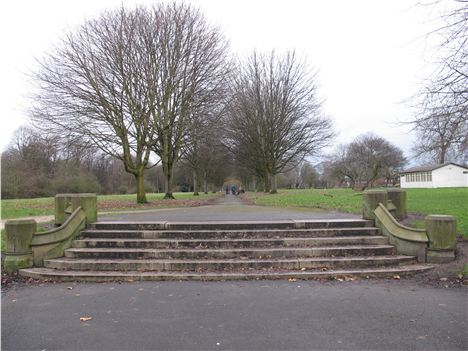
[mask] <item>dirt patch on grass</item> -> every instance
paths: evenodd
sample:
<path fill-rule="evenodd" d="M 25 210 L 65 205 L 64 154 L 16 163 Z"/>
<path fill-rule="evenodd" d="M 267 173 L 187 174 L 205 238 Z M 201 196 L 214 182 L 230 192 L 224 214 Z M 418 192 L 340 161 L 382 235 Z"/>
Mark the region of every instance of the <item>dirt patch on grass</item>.
<path fill-rule="evenodd" d="M 212 203 L 216 198 L 210 198 L 208 199 L 169 199 L 165 200 L 151 201 L 145 204 L 139 204 L 132 200 L 115 200 L 117 201 L 109 200 L 102 200 L 98 201 L 98 212 L 106 211 L 110 211 L 130 209 L 139 209 L 143 210 L 152 209 L 164 208 L 179 207 L 194 207 L 208 205 Z"/>

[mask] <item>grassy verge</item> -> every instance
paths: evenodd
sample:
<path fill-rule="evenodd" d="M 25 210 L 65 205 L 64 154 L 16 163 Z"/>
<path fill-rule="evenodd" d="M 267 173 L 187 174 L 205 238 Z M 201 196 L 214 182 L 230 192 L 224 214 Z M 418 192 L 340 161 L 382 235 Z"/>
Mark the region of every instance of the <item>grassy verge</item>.
<path fill-rule="evenodd" d="M 193 196 L 193 193 L 175 193 L 176 200 L 163 200 L 164 194 L 147 194 L 148 204 L 136 204 L 136 194 L 116 195 L 102 195 L 98 196 L 98 212 L 116 211 L 139 210 L 175 207 L 183 207 L 200 205 L 220 195 L 218 194 L 204 194 L 202 193 L 198 196 Z M 54 197 L 46 198 L 1 200 L 1 215 L 2 219 L 9 219 L 33 216 L 45 216 L 54 214 Z"/>
<path fill-rule="evenodd" d="M 359 214 L 362 209 L 362 195 L 349 189 L 301 189 L 297 190 L 282 190 L 277 194 L 272 195 L 254 194 L 248 195 L 256 204 L 268 206 L 291 207 L 302 207 L 316 209 L 334 210 Z M 442 188 L 438 189 L 407 189 L 408 207 L 408 212 L 424 215 L 431 214 L 441 214 L 454 215 L 457 219 L 458 232 L 468 238 L 468 188 Z M 419 226 L 423 223 L 420 221 L 414 224 Z"/>

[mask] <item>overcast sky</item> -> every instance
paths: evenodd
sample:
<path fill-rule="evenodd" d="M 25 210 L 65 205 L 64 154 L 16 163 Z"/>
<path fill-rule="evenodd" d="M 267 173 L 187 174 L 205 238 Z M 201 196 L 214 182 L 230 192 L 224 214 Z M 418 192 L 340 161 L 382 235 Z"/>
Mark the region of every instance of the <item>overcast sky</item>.
<path fill-rule="evenodd" d="M 432 68 L 426 63 L 431 45 L 425 42 L 425 34 L 434 27 L 427 10 L 418 6 L 411 0 L 357 0 L 353 1 L 341 0 L 330 1 L 306 0 L 271 1 L 249 0 L 193 0 L 192 2 L 201 8 L 210 22 L 219 26 L 230 41 L 233 54 L 245 56 L 254 49 L 261 51 L 295 49 L 300 53 L 305 54 L 312 65 L 319 70 L 319 80 L 322 95 L 325 99 L 325 112 L 333 117 L 338 135 L 336 143 L 347 143 L 360 134 L 371 131 L 387 139 L 404 150 L 408 156 L 414 136 L 406 128 L 394 126 L 393 121 L 410 119 L 412 111 L 402 102 L 415 93 L 421 80 Z M 0 111 L 1 115 L 0 146 L 2 151 L 9 142 L 14 131 L 21 125 L 27 123 L 27 116 L 24 112 L 29 86 L 26 73 L 35 69 L 34 57 L 40 58 L 45 52 L 49 51 L 63 32 L 94 16 L 104 9 L 118 7 L 122 3 L 129 8 L 137 4 L 149 4 L 154 1 L 133 0 L 25 1 L 6 0 L 0 3 L 0 41 L 2 48 L 0 59 Z"/>

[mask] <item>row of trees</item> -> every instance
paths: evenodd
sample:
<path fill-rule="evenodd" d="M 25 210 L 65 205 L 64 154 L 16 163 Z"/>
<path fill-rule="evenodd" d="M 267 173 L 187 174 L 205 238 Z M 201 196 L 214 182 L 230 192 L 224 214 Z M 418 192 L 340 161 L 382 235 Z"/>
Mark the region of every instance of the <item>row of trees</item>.
<path fill-rule="evenodd" d="M 125 170 L 123 163 L 119 160 L 104 154 L 91 145 L 69 140 L 54 138 L 50 135 L 43 135 L 40 131 L 29 128 L 21 127 L 14 135 L 11 142 L 1 155 L 1 198 L 24 198 L 52 196 L 57 193 L 78 192 L 94 192 L 102 194 L 124 194 L 137 192 L 135 178 Z M 224 181 L 233 171 L 226 160 L 232 157 L 223 149 L 211 150 L 210 157 L 221 160 L 208 165 L 200 164 L 199 168 L 203 173 L 203 191 L 207 192 L 220 189 Z M 181 191 L 189 191 L 193 189 L 192 169 L 186 160 L 182 159 L 174 168 L 174 187 Z M 164 176 L 161 165 L 153 165 L 150 160 L 149 166 L 153 166 L 151 171 L 145 172 L 144 183 L 145 192 L 164 192 Z"/>
<path fill-rule="evenodd" d="M 106 185 L 98 170 L 109 172 L 104 163 L 114 164 L 117 159 L 121 168 L 133 178 L 138 202 L 146 202 L 145 179 L 162 172 L 163 180 L 156 177 L 157 189 L 163 183 L 166 198 L 172 198 L 174 168 L 179 167 L 179 181 L 192 186 L 195 193 L 201 188 L 206 192 L 209 184 L 220 186 L 226 176 L 235 172 L 244 183 L 268 192 L 276 192 L 279 180 L 282 186 L 303 187 L 307 184 L 329 184 L 324 175 L 363 189 L 380 177 L 392 178 L 405 161 L 401 151 L 383 139 L 370 134 L 362 136 L 349 144 L 340 146 L 337 152 L 321 165 L 322 180 L 304 159 L 316 154 L 330 143 L 334 135 L 331 119 L 323 114 L 317 84 L 317 74 L 304 57 L 298 57 L 294 52 L 262 54 L 254 53 L 246 60 L 236 62 L 230 58 L 228 44 L 219 29 L 209 24 L 200 11 L 187 4 L 161 3 L 153 6 L 107 11 L 64 36 L 59 45 L 42 60 L 40 70 L 34 75 L 35 91 L 32 97 L 31 115 L 36 128 L 40 133 L 31 138 L 32 142 L 9 150 L 2 155 L 3 168 L 27 170 L 31 161 L 45 179 L 54 179 L 60 174 L 77 174 L 89 176 L 87 185 L 98 184 L 103 192 L 116 187 Z M 444 162 L 449 154 L 466 155 L 467 140 L 466 1 L 460 1 L 461 6 L 446 17 L 448 22 L 438 33 L 444 33 L 448 56 L 422 96 L 420 115 L 410 122 L 423 141 L 416 150 L 418 155 L 437 155 L 438 162 Z M 9 173 L 6 177 L 16 197 L 24 187 L 14 186 L 16 178 Z M 29 156 L 48 161 L 35 165 Z M 36 150 L 50 150 L 47 155 L 35 155 Z M 49 188 L 59 191 L 58 180 Z M 41 179 L 29 188 L 40 188 Z M 153 167 L 158 172 L 148 172 Z"/>
<path fill-rule="evenodd" d="M 95 192 L 103 194 L 118 194 L 134 193 L 136 189 L 135 177 L 125 171 L 122 161 L 102 153 L 91 145 L 87 145 L 70 140 L 65 144 L 63 139 L 54 139 L 30 128 L 20 128 L 15 134 L 12 141 L 1 157 L 2 198 L 17 198 L 50 196 L 62 192 Z M 401 150 L 379 137 L 371 134 L 364 134 L 349 144 L 338 146 L 336 152 L 322 158 L 322 162 L 314 165 L 307 161 L 300 162 L 277 175 L 277 184 L 279 188 L 322 188 L 345 186 L 361 189 L 373 185 L 377 180 L 381 186 L 383 181 L 396 181 L 398 172 L 405 163 Z M 241 179 L 246 189 L 253 191 L 264 191 L 264 184 L 241 164 L 236 162 L 235 155 L 226 148 L 213 146 L 208 149 L 203 143 L 203 148 L 196 160 L 191 156 L 183 155 L 174 168 L 174 186 L 180 191 L 207 192 L 221 189 L 226 179 L 236 175 Z M 147 192 L 164 192 L 164 175 L 161 165 L 153 165 L 150 160 L 149 166 L 154 166 L 151 171 L 145 172 L 144 187 Z"/>
<path fill-rule="evenodd" d="M 103 154 L 121 161 L 125 170 L 135 178 L 138 203 L 146 202 L 144 179 L 146 171 L 155 165 L 149 161 L 153 152 L 162 167 L 164 178 L 165 198 L 172 198 L 173 173 L 175 165 L 181 160 L 192 170 L 195 194 L 202 183 L 205 189 L 209 178 L 217 176 L 214 165 L 226 160 L 224 148 L 234 155 L 233 160 L 250 175 L 262 179 L 265 189 L 276 192 L 276 175 L 294 167 L 327 144 L 333 135 L 331 120 L 321 115 L 315 75 L 303 59 L 298 59 L 294 53 L 263 55 L 254 54 L 245 62 L 234 63 L 229 57 L 228 44 L 219 29 L 210 25 L 200 11 L 187 4 L 161 3 L 153 6 L 104 12 L 100 17 L 86 22 L 74 32 L 67 33 L 55 50 L 41 60 L 41 68 L 34 76 L 36 86 L 31 113 L 36 127 L 55 138 L 80 142 L 92 146 Z"/>

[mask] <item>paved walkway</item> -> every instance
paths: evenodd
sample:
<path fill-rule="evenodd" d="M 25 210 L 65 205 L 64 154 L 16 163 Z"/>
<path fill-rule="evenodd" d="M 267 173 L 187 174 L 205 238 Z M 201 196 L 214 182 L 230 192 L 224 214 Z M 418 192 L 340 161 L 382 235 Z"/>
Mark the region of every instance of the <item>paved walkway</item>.
<path fill-rule="evenodd" d="M 247 205 L 240 200 L 237 196 L 232 195 L 229 195 L 218 198 L 212 205 L 206 206 L 164 209 L 112 214 L 110 213 L 99 215 L 99 221 L 201 221 L 243 221 L 282 220 L 293 220 L 308 219 L 312 220 L 321 219 L 332 219 L 361 218 L 361 216 L 347 213 L 307 209 L 288 209 L 284 208 Z"/>
<path fill-rule="evenodd" d="M 186 207 L 162 209 L 125 211 L 98 213 L 98 221 L 204 221 L 241 221 L 270 220 L 331 219 L 361 218 L 359 215 L 330 211 L 297 208 L 293 209 L 247 205 L 236 196 L 232 195 L 227 195 L 216 199 L 213 205 L 196 207 Z M 54 221 L 54 216 L 37 216 L 35 217 L 26 217 L 22 219 L 34 219 L 37 223 L 46 222 Z M 0 220 L 0 229 L 4 229 L 4 224 L 6 220 Z"/>
<path fill-rule="evenodd" d="M 16 287 L 2 294 L 2 350 L 235 350 L 468 350 L 467 329 L 466 288 L 446 289 L 419 286 L 411 281 L 384 281 L 372 280 L 347 282 L 287 281 L 213 282 L 147 282 L 116 284 L 48 284 Z M 80 323 L 80 317 L 92 316 L 90 321 Z"/>

